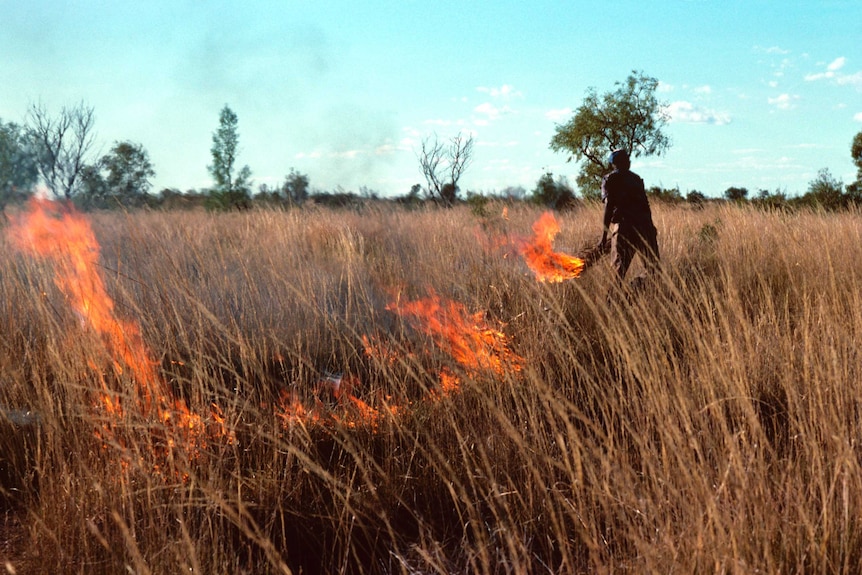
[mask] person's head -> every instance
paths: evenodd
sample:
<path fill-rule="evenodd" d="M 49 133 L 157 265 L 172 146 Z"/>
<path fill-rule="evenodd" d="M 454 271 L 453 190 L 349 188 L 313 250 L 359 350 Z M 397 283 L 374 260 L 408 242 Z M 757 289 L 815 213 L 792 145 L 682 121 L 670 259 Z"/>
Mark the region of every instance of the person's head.
<path fill-rule="evenodd" d="M 624 170 L 629 169 L 630 165 L 630 161 L 628 153 L 625 149 L 617 149 L 612 151 L 609 157 L 609 163 L 613 165 L 616 169 L 620 170 Z"/>

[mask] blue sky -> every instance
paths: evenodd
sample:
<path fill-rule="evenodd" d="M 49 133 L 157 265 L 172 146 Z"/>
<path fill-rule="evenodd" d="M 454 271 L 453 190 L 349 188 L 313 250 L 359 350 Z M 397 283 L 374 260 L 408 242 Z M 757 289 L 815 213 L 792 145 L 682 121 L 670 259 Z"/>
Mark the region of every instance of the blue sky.
<path fill-rule="evenodd" d="M 590 86 L 604 93 L 636 69 L 660 80 L 659 97 L 669 105 L 671 149 L 663 156 L 637 160 L 633 167 L 651 185 L 696 189 L 715 197 L 731 186 L 803 193 L 822 167 L 847 183 L 856 178 L 849 151 L 853 136 L 862 130 L 862 6 L 858 0 L 795 1 L 711 0 L 524 2 L 384 2 L 152 0 L 148 2 L 0 0 L 0 120 L 22 122 L 31 103 L 41 102 L 51 110 L 82 101 L 94 107 L 100 152 L 119 139 L 142 143 L 148 151 L 157 173 L 153 187 L 198 188 L 212 184 L 206 168 L 221 106 L 228 104 L 239 115 L 240 163 L 251 166 L 255 183 L 277 184 L 293 168 L 309 175 L 313 188 L 356 191 L 363 185 L 384 195 L 401 195 L 423 180 L 415 155 L 425 137 L 436 135 L 443 140 L 461 132 L 475 136 L 474 161 L 462 178 L 461 190 L 492 191 L 519 185 L 530 191 L 544 171 L 574 179 L 578 168 L 547 148 L 556 124 L 569 119 Z"/>

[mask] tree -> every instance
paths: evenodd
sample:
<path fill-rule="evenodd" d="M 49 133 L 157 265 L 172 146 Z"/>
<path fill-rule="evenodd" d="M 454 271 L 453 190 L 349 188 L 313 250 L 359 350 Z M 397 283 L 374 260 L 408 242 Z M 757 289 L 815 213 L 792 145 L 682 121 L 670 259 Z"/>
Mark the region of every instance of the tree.
<path fill-rule="evenodd" d="M 760 189 L 752 202 L 757 207 L 766 210 L 786 210 L 789 206 L 786 193 L 779 188 L 772 192 L 767 189 Z"/>
<path fill-rule="evenodd" d="M 862 202 L 862 130 L 854 138 L 851 145 L 851 156 L 857 168 L 857 172 L 856 181 L 851 183 L 846 186 L 846 191 L 850 201 L 857 204 Z"/>
<path fill-rule="evenodd" d="M 238 125 L 238 117 L 227 104 L 220 112 L 218 129 L 213 134 L 211 151 L 213 163 L 207 167 L 214 180 L 215 185 L 211 195 L 219 207 L 240 207 L 247 205 L 250 195 L 250 183 L 251 169 L 246 165 L 236 171 L 239 140 Z"/>
<path fill-rule="evenodd" d="M 741 187 L 731 187 L 726 189 L 723 195 L 728 200 L 736 202 L 743 202 L 747 199 L 748 193 L 747 188 Z"/>
<path fill-rule="evenodd" d="M 556 126 L 556 132 L 550 143 L 550 148 L 556 152 L 569 152 L 568 161 L 575 160 L 581 163 L 576 182 L 585 198 L 599 198 L 602 174 L 607 170 L 607 156 L 612 149 L 625 148 L 632 158 L 643 156 L 662 155 L 671 144 L 662 130 L 668 119 L 665 109 L 666 105 L 656 98 L 657 80 L 634 70 L 624 83 L 615 83 L 616 90 L 599 95 L 594 88 L 588 88 L 585 100 L 567 123 Z"/>
<path fill-rule="evenodd" d="M 115 142 L 111 150 L 96 162 L 85 166 L 78 177 L 80 190 L 75 199 L 80 206 L 87 208 L 99 208 L 140 205 L 145 199 L 151 187 L 149 179 L 155 175 L 148 154 L 143 146 L 129 141 Z"/>
<path fill-rule="evenodd" d="M 285 181 L 282 187 L 282 192 L 287 200 L 292 203 L 301 204 L 308 198 L 309 192 L 309 185 L 310 181 L 308 176 L 297 171 L 291 167 L 289 174 L 285 177 Z"/>
<path fill-rule="evenodd" d="M 525 188 L 519 185 L 517 186 L 508 186 L 501 191 L 499 195 L 502 199 L 505 199 L 515 201 L 519 201 L 523 200 L 527 193 Z"/>
<path fill-rule="evenodd" d="M 81 171 L 79 178 L 80 191 L 75 197 L 76 204 L 85 209 L 96 208 L 103 208 L 109 206 L 109 188 L 101 170 L 100 163 L 86 165 Z"/>
<path fill-rule="evenodd" d="M 559 177 L 555 180 L 552 172 L 547 172 L 540 177 L 532 193 L 532 200 L 536 203 L 543 206 L 554 209 L 564 209 L 573 207 L 575 203 L 575 194 L 568 182 L 564 177 Z"/>
<path fill-rule="evenodd" d="M 856 134 L 851 145 L 851 156 L 858 171 L 857 174 L 857 181 L 862 181 L 862 130 Z"/>
<path fill-rule="evenodd" d="M 690 190 L 686 195 L 686 201 L 691 204 L 698 208 L 703 207 L 706 201 L 706 197 L 705 194 L 697 190 Z"/>
<path fill-rule="evenodd" d="M 418 156 L 420 167 L 427 183 L 427 188 L 429 196 L 449 206 L 456 202 L 459 190 L 458 183 L 463 173 L 472 161 L 474 140 L 472 136 L 465 137 L 460 133 L 446 142 L 440 142 L 436 136 L 423 140 L 421 152 Z"/>
<path fill-rule="evenodd" d="M 149 193 L 151 186 L 150 178 L 155 177 L 155 172 L 151 163 L 146 149 L 140 144 L 128 141 L 116 142 L 109 153 L 102 157 L 101 162 L 102 169 L 107 172 L 105 179 L 110 194 L 124 204 L 129 203 L 136 203 Z"/>
<path fill-rule="evenodd" d="M 93 129 L 95 121 L 94 109 L 81 102 L 73 107 L 64 107 L 56 118 L 50 116 L 46 108 L 41 104 L 35 104 L 30 107 L 27 120 L 27 132 L 36 156 L 39 174 L 47 187 L 56 198 L 72 199 L 81 189 L 79 177 L 88 163 L 88 157 L 95 140 Z"/>
<path fill-rule="evenodd" d="M 672 188 L 664 188 L 658 185 L 653 185 L 646 190 L 647 197 L 651 200 L 674 204 L 682 202 L 684 199 L 678 187 Z"/>
<path fill-rule="evenodd" d="M 13 123 L 5 123 L 0 120 L 0 211 L 9 202 L 29 195 L 38 178 L 38 170 L 36 158 L 28 142 L 24 129 Z"/>
<path fill-rule="evenodd" d="M 832 175 L 828 168 L 824 168 L 818 171 L 816 178 L 809 183 L 808 191 L 803 195 L 802 200 L 805 203 L 821 207 L 827 210 L 834 210 L 846 207 L 848 202 L 843 192 L 844 187 L 842 182 L 834 177 Z"/>

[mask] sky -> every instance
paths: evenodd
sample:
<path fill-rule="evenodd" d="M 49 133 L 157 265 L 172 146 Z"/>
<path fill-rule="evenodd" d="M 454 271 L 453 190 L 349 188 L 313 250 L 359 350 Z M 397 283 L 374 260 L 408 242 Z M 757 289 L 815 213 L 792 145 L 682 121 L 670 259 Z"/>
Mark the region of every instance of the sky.
<path fill-rule="evenodd" d="M 491 193 L 519 185 L 530 191 L 546 171 L 574 182 L 579 167 L 548 147 L 557 125 L 568 122 L 590 88 L 604 94 L 636 70 L 660 81 L 656 96 L 667 105 L 670 148 L 661 156 L 635 159 L 632 168 L 651 185 L 719 196 L 731 186 L 801 195 L 822 168 L 847 184 L 857 176 L 849 151 L 854 135 L 862 130 L 862 6 L 858 0 L 684 0 L 595 2 L 531 0 L 486 2 L 418 1 L 158 0 L 131 3 L 108 0 L 0 0 L 0 121 L 24 123 L 29 107 L 38 103 L 53 113 L 81 102 L 94 108 L 98 152 L 106 153 L 117 140 L 143 144 L 154 166 L 153 192 L 169 187 L 185 190 L 213 185 L 207 168 L 220 110 L 226 104 L 239 116 L 240 164 L 251 168 L 255 186 L 280 184 L 292 168 L 308 175 L 313 189 L 358 192 L 362 186 L 383 196 L 405 195 L 415 183 L 425 184 L 417 157 L 424 139 L 447 140 L 460 133 L 475 138 L 473 160 L 460 181 L 461 192 Z"/>

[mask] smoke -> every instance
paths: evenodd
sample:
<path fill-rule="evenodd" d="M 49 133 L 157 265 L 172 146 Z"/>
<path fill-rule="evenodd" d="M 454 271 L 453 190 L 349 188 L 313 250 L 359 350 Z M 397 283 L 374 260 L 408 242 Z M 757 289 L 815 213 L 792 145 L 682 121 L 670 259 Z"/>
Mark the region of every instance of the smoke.
<path fill-rule="evenodd" d="M 210 21 L 198 31 L 184 58 L 179 61 L 176 74 L 178 82 L 188 91 L 200 96 L 208 96 L 216 106 L 230 101 L 252 107 L 261 107 L 273 110 L 302 105 L 312 96 L 329 71 L 332 59 L 330 48 L 324 33 L 314 26 L 299 27 L 279 26 L 259 21 L 253 26 L 243 26 L 241 22 Z"/>
<path fill-rule="evenodd" d="M 396 160 L 407 151 L 400 148 L 398 140 L 399 130 L 394 115 L 385 111 L 370 109 L 359 104 L 345 103 L 336 108 L 323 110 L 312 118 L 311 122 L 301 121 L 307 136 L 303 143 L 306 147 L 297 154 L 298 159 L 314 159 L 314 169 L 320 173 L 316 179 L 312 173 L 312 186 L 332 187 L 339 185 L 355 192 L 361 185 L 376 189 L 381 178 L 385 178 Z"/>

